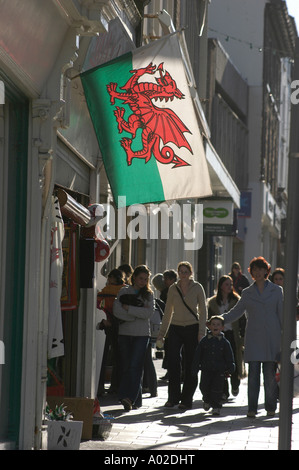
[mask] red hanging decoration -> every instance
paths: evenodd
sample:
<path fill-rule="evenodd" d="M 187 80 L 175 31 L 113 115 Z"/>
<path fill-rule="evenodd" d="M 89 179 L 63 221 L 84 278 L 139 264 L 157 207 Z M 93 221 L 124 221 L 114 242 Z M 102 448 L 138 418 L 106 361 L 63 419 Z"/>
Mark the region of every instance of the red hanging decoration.
<path fill-rule="evenodd" d="M 109 255 L 110 253 L 110 247 L 108 243 L 103 239 L 95 239 L 95 261 L 98 262 L 105 260 Z"/>

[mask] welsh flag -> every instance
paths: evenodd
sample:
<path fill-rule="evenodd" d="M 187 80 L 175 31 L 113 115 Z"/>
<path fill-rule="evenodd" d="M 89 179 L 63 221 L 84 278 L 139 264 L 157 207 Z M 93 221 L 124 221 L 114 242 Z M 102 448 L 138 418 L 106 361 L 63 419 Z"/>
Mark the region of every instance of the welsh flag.
<path fill-rule="evenodd" d="M 87 103 L 98 141 L 107 175 L 116 205 L 119 197 L 126 202 L 118 206 L 190 198 L 202 198 L 212 194 L 203 144 L 193 103 L 190 93 L 180 49 L 179 32 L 149 44 L 81 74 L 81 78 Z"/>

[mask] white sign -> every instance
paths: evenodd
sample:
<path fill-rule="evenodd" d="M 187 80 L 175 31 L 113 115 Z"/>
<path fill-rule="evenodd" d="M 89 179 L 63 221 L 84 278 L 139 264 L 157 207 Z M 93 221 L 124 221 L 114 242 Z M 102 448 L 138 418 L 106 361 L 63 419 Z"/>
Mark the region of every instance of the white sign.
<path fill-rule="evenodd" d="M 203 203 L 203 224 L 229 225 L 233 225 L 233 202 L 224 200 L 214 200 L 208 201 L 208 200 Z"/>

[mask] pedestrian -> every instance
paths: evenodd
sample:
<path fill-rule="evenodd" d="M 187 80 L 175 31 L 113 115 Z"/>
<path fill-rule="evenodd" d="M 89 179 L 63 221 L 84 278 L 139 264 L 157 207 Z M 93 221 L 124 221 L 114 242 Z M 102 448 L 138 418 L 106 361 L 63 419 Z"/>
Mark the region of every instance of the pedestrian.
<path fill-rule="evenodd" d="M 162 291 L 164 290 L 166 286 L 164 282 L 163 274 L 161 273 L 157 273 L 152 279 L 152 281 L 151 281 L 155 289 L 159 292 L 159 296 L 160 296 Z"/>
<path fill-rule="evenodd" d="M 159 297 L 156 297 L 155 299 L 156 305 L 157 303 L 159 307 L 164 313 L 165 305 L 165 301 L 161 299 L 161 295 L 166 286 L 164 282 L 163 274 L 162 273 L 158 273 L 153 277 L 151 282 L 154 287 L 159 293 Z"/>
<path fill-rule="evenodd" d="M 233 285 L 236 292 L 240 295 L 242 294 L 242 290 L 250 285 L 250 284 L 246 276 L 242 273 L 241 266 L 239 262 L 234 262 L 232 265 L 230 274 L 229 275 L 233 280 Z"/>
<path fill-rule="evenodd" d="M 106 319 L 103 319 L 97 326 L 97 330 L 104 330 L 106 336 L 104 348 L 100 375 L 97 395 L 100 396 L 105 393 L 105 381 L 106 367 L 110 358 L 112 367 L 111 384 L 108 393 L 115 393 L 117 390 L 119 381 L 118 358 L 118 323 L 113 314 L 113 303 L 119 291 L 124 285 L 123 272 L 118 269 L 114 269 L 109 272 L 106 285 L 97 295 L 97 308 L 104 311 L 106 315 Z"/>
<path fill-rule="evenodd" d="M 199 370 L 201 370 L 200 390 L 203 396 L 203 407 L 206 412 L 212 407 L 212 415 L 219 415 L 222 407 L 222 397 L 225 379 L 228 375 L 233 373 L 235 369 L 234 356 L 230 343 L 225 337 L 223 332 L 224 326 L 224 321 L 223 317 L 219 315 L 215 315 L 210 318 L 207 323 L 209 330 L 207 335 L 201 339 L 196 349 L 192 365 L 192 375 L 197 376 Z"/>
<path fill-rule="evenodd" d="M 267 280 L 272 266 L 261 256 L 252 259 L 248 269 L 254 282 L 247 288 L 242 291 L 242 296 L 235 306 L 228 312 L 223 314 L 225 324 L 236 321 L 246 311 L 247 321 L 245 335 L 245 345 L 244 358 L 245 362 L 249 364 L 248 379 L 248 417 L 255 417 L 257 413 L 258 401 L 260 389 L 260 378 L 261 368 L 263 368 L 263 372 L 265 396 L 265 407 L 268 416 L 274 416 L 276 411 L 278 394 L 278 388 L 275 376 L 278 362 L 280 358 L 283 305 L 283 289 Z"/>
<path fill-rule="evenodd" d="M 161 293 L 160 299 L 166 303 L 167 299 L 168 290 L 171 285 L 177 281 L 177 272 L 173 269 L 168 269 L 163 272 L 163 278 L 165 286 L 165 287 Z M 164 341 L 164 355 L 162 363 L 162 368 L 166 370 L 166 373 L 161 378 L 161 380 L 167 381 L 168 379 L 168 370 L 167 372 L 168 366 L 168 339 L 167 334 Z M 183 369 L 183 364 L 182 367 L 182 376 L 184 372 Z M 182 357 L 183 356 L 183 355 L 183 351 L 182 349 Z M 182 358 L 182 363 L 183 361 L 183 357 Z"/>
<path fill-rule="evenodd" d="M 246 323 L 245 313 L 241 318 L 232 323 L 226 323 L 224 327 L 224 334 L 226 339 L 230 342 L 234 355 L 236 368 L 230 376 L 232 396 L 237 396 L 239 392 L 240 379 L 245 376 L 245 367 L 243 357 L 244 338 Z M 219 278 L 217 289 L 217 294 L 207 300 L 208 316 L 221 315 L 226 312 L 227 312 L 237 303 L 240 298 L 240 296 L 234 291 L 232 278 L 228 275 L 224 275 Z M 229 390 L 228 379 L 226 379 L 224 386 L 224 400 L 226 401 L 229 396 Z"/>
<path fill-rule="evenodd" d="M 143 393 L 150 393 L 151 397 L 157 397 L 157 388 L 158 384 L 156 371 L 155 366 L 153 360 L 153 348 L 154 348 L 161 323 L 163 315 L 163 310 L 157 302 L 158 299 L 154 298 L 154 312 L 150 319 L 150 323 L 151 335 L 146 352 L 144 363 L 143 379 L 142 382 Z"/>
<path fill-rule="evenodd" d="M 166 269 L 163 273 L 164 288 L 161 293 L 160 298 L 166 305 L 166 303 L 168 290 L 171 285 L 175 282 L 176 282 L 178 277 L 177 272 L 173 269 Z M 167 334 L 164 341 L 163 350 L 164 348 L 164 355 L 162 363 L 162 369 L 166 369 L 166 373 L 161 378 L 161 380 L 168 380 L 168 371 L 167 373 L 168 365 L 167 367 L 168 361 L 168 341 Z M 182 350 L 182 355 L 184 354 Z M 182 369 L 182 373 L 183 375 L 183 371 Z M 182 368 L 183 370 L 183 365 Z"/>
<path fill-rule="evenodd" d="M 144 363 L 144 367 L 142 385 L 142 389 L 143 393 L 150 393 L 151 397 L 157 397 L 157 376 L 155 367 L 153 361 L 152 355 L 158 333 L 162 319 L 165 306 L 164 302 L 158 298 L 154 298 L 154 313 L 150 320 L 151 331 L 151 335 L 147 349 Z M 163 279 L 163 274 L 159 273 L 152 278 L 152 283 L 155 289 L 161 293 L 161 292 L 165 287 Z"/>
<path fill-rule="evenodd" d="M 156 370 L 153 361 L 152 353 L 153 349 L 152 343 L 150 338 L 146 351 L 145 355 L 143 372 L 142 385 L 142 393 L 150 393 L 150 397 L 155 397 L 158 395 L 157 388 L 158 384 Z"/>
<path fill-rule="evenodd" d="M 130 283 L 130 279 L 133 272 L 133 269 L 131 265 L 129 264 L 123 264 L 119 266 L 118 269 L 122 271 L 124 275 L 124 278 L 125 284 L 129 285 Z"/>
<path fill-rule="evenodd" d="M 168 269 L 163 272 L 164 289 L 162 290 L 160 298 L 161 298 L 162 302 L 163 300 L 166 304 L 168 290 L 171 285 L 175 282 L 177 281 L 177 272 L 173 269 Z"/>
<path fill-rule="evenodd" d="M 198 382 L 197 378 L 191 374 L 191 367 L 195 351 L 199 340 L 205 335 L 207 315 L 205 293 L 201 284 L 193 280 L 193 269 L 191 264 L 187 261 L 179 262 L 178 269 L 179 281 L 169 287 L 166 305 L 160 330 L 158 340 L 163 340 L 168 332 L 168 352 L 170 360 L 168 362 L 168 399 L 164 406 L 167 407 L 173 407 L 178 404 L 180 409 L 184 410 L 192 408 L 193 396 Z M 181 351 L 183 346 L 184 348 L 184 376 L 182 390 L 181 389 Z"/>
<path fill-rule="evenodd" d="M 271 281 L 275 284 L 281 286 L 283 289 L 284 287 L 285 275 L 285 270 L 282 268 L 276 268 L 273 272 L 271 276 Z M 296 321 L 299 321 L 299 307 L 298 294 L 297 296 L 296 315 Z"/>
<path fill-rule="evenodd" d="M 271 281 L 275 284 L 279 285 L 279 286 L 283 287 L 284 283 L 285 270 L 282 268 L 276 268 L 273 272 L 271 276 Z"/>
<path fill-rule="evenodd" d="M 148 267 L 144 265 L 140 265 L 135 268 L 130 281 L 130 285 L 122 288 L 119 292 L 113 308 L 114 315 L 120 320 L 118 342 L 119 347 L 120 369 L 121 373 L 119 391 L 119 400 L 123 405 L 125 410 L 130 411 L 133 407 L 138 409 L 142 404 L 142 376 L 145 357 L 150 335 L 150 317 L 153 315 L 154 305 L 153 293 L 149 286 L 150 276 L 150 271 Z"/>

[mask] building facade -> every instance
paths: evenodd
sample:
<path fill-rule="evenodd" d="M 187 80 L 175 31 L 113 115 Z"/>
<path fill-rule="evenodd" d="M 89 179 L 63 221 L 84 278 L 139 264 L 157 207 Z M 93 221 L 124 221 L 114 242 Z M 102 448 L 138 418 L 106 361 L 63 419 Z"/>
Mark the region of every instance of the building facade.
<path fill-rule="evenodd" d="M 51 315 L 50 275 L 53 199 L 59 188 L 64 190 L 76 200 L 75 214 L 90 203 L 99 202 L 101 163 L 98 146 L 78 77 L 74 78 L 86 67 L 98 65 L 97 60 L 105 61 L 140 45 L 140 35 L 144 1 L 30 0 L 26 1 L 1 2 L 1 15 L 0 80 L 4 98 L 0 108 L 1 189 L 0 200 L 2 228 L 0 242 L 1 277 L 0 338 L 5 350 L 4 363 L 0 367 L 0 440 L 4 448 L 37 449 L 41 447 L 49 361 L 49 330 Z M 64 354 L 60 368 L 64 376 L 66 391 L 71 396 L 95 397 L 98 365 L 96 351 L 98 339 L 95 334 L 96 314 L 96 285 L 87 286 L 76 285 L 76 301 L 65 305 L 62 314 L 64 334 Z M 74 247 L 79 241 L 80 223 L 76 223 Z M 72 217 L 67 217 L 68 230 L 74 227 Z"/>
<path fill-rule="evenodd" d="M 163 248 L 163 242 L 159 241 L 156 245 L 157 258 L 162 260 L 162 265 L 156 264 L 156 272 L 168 268 L 176 268 L 177 262 L 185 258 L 193 264 L 195 276 L 203 285 L 208 295 L 212 294 L 221 273 L 219 269 L 220 263 L 224 272 L 228 272 L 231 264 L 232 248 L 233 212 L 240 207 L 240 191 L 235 180 L 222 155 L 215 147 L 213 138 L 210 102 L 211 94 L 211 89 L 208 72 L 210 62 L 208 40 L 208 18 L 209 2 L 205 0 L 196 1 L 192 0 L 169 1 L 155 0 L 146 6 L 143 33 L 144 41 L 153 41 L 174 30 L 183 30 L 188 52 L 188 60 L 190 64 L 194 90 L 194 101 L 198 116 L 202 137 L 204 142 L 213 196 L 205 200 L 196 201 L 208 209 L 211 203 L 226 204 L 230 211 L 229 232 L 219 243 L 220 226 L 216 217 L 212 221 L 216 223 L 203 224 L 203 243 L 201 248 L 193 252 L 182 251 L 182 243 L 178 244 L 171 240 Z M 226 248 L 221 250 L 224 242 Z M 149 248 L 152 249 L 152 241 Z M 162 253 L 162 257 L 158 253 Z"/>
<path fill-rule="evenodd" d="M 250 202 L 251 210 L 244 220 L 245 239 L 244 250 L 244 266 L 247 267 L 254 256 L 264 255 L 273 267 L 284 264 L 284 230 L 286 213 L 288 152 L 289 138 L 290 92 L 291 71 L 295 40 L 297 33 L 294 19 L 289 16 L 285 2 L 280 0 L 258 1 L 251 2 L 228 0 L 212 0 L 209 10 L 209 36 L 219 40 L 227 52 L 231 60 L 248 85 L 248 176 L 247 187 L 242 187 Z"/>
<path fill-rule="evenodd" d="M 195 276 L 204 286 L 208 295 L 212 294 L 220 274 L 229 271 L 231 262 L 237 258 L 245 267 L 253 256 L 263 254 L 274 264 L 283 259 L 282 229 L 287 199 L 288 107 L 292 49 L 295 29 L 282 1 L 199 0 L 27 0 L 12 0 L 1 4 L 0 91 L 3 101 L 0 105 L 0 214 L 3 228 L 0 234 L 0 346 L 0 440 L 3 448 L 40 449 L 43 441 L 43 420 L 50 369 L 62 380 L 65 395 L 94 398 L 96 394 L 104 340 L 96 326 L 101 317 L 96 302 L 97 290 L 103 287 L 108 270 L 123 263 L 148 264 L 153 274 L 175 266 L 183 259 L 189 260 L 195 268 Z M 181 240 L 152 240 L 110 239 L 110 256 L 107 261 L 95 262 L 93 249 L 83 236 L 89 217 L 87 206 L 94 203 L 114 204 L 80 79 L 80 74 L 177 29 L 184 29 L 186 46 L 184 55 L 208 166 L 213 196 L 206 200 L 183 201 L 193 207 L 197 203 L 203 204 L 207 218 L 204 224 L 203 245 L 199 250 L 186 250 Z M 59 297 L 59 313 L 53 317 L 53 289 L 62 277 L 63 296 Z M 63 265 L 57 266 L 64 273 L 52 278 L 52 260 L 57 261 L 63 251 Z M 66 194 L 72 210 L 63 212 L 61 194 Z M 226 223 L 211 220 L 220 209 L 226 216 Z M 64 234 L 57 247 L 53 241 L 60 230 Z M 240 201 L 250 196 L 250 212 Z M 279 54 L 274 58 L 266 52 L 272 48 Z M 243 210 L 242 216 L 237 217 L 237 210 Z M 58 221 L 56 207 L 61 209 Z"/>

